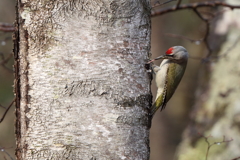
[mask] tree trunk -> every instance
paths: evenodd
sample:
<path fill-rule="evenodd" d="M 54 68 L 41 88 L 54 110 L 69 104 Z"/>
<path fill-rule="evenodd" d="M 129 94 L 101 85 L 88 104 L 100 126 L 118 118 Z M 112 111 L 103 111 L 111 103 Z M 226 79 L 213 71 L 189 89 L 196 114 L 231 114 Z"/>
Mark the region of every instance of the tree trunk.
<path fill-rule="evenodd" d="M 150 82 L 144 66 L 149 56 L 150 42 L 150 6 L 148 0 L 121 0 L 95 0 L 91 1 L 77 0 L 49 1 L 27 0 L 18 0 L 16 26 L 18 30 L 15 34 L 15 66 L 16 74 L 15 93 L 17 98 L 16 103 L 16 128 L 17 146 L 16 155 L 18 160 L 39 159 L 107 159 L 149 159 L 149 127 L 148 108 L 151 104 Z"/>
<path fill-rule="evenodd" d="M 217 55 L 213 56 L 210 64 L 205 66 L 205 68 L 200 77 L 200 84 L 196 96 L 196 103 L 191 114 L 192 121 L 185 131 L 182 142 L 178 150 L 177 157 L 176 159 L 183 160 L 189 159 L 200 160 L 211 159 L 218 160 L 230 160 L 240 156 L 240 147 L 239 143 L 240 139 L 240 133 L 239 131 L 240 121 L 239 117 L 240 113 L 240 100 L 239 102 L 240 94 L 240 65 L 239 67 L 240 55 L 239 53 L 240 49 L 240 26 L 235 24 L 240 24 L 239 15 L 240 17 L 239 10 L 228 10 L 230 11 L 225 11 L 223 17 L 216 23 L 215 36 L 222 36 L 226 34 L 226 40 L 223 44 L 218 44 L 221 48 Z M 240 4 L 238 0 L 233 1 L 227 0 L 226 3 L 238 5 Z M 217 38 L 215 37 L 211 43 L 216 43 Z M 207 141 L 209 142 L 209 146 L 208 146 Z M 208 151 L 208 147 L 210 147 Z"/>

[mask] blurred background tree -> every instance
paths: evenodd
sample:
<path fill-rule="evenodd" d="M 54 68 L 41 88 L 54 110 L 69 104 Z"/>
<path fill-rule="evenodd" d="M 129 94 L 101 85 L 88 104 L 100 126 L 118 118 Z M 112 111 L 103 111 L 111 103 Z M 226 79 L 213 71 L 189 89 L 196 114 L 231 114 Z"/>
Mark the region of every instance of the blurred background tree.
<path fill-rule="evenodd" d="M 153 119 L 150 134 L 151 160 L 172 160 L 179 144 L 181 144 L 175 157 L 179 157 L 184 160 L 193 159 L 192 155 L 197 159 L 204 159 L 206 154 L 207 144 L 203 136 L 213 135 L 213 139 L 209 138 L 210 142 L 215 142 L 222 141 L 223 136 L 234 140 L 222 146 L 217 146 L 209 155 L 209 159 L 232 159 L 238 156 L 239 146 L 239 117 L 240 104 L 238 99 L 239 95 L 240 82 L 239 75 L 239 45 L 239 27 L 240 22 L 238 21 L 239 11 L 221 7 L 217 10 L 209 7 L 200 10 L 206 16 L 212 16 L 210 28 L 209 41 L 210 46 L 213 51 L 211 57 L 206 61 L 201 60 L 209 53 L 204 43 L 198 43 L 179 37 L 171 35 L 180 35 L 195 40 L 200 40 L 204 37 L 206 29 L 206 24 L 191 10 L 183 10 L 166 14 L 152 18 L 152 58 L 156 57 L 164 53 L 169 47 L 176 45 L 181 45 L 188 49 L 191 57 L 202 57 L 200 58 L 190 58 L 185 75 L 174 95 L 163 112 L 157 112 Z M 15 140 L 14 135 L 14 107 L 12 107 L 5 119 L 0 125 L 0 149 L 2 148 L 14 157 Z M 13 73 L 4 67 L 0 67 L 0 104 L 4 106 L 9 105 L 13 98 Z M 15 14 L 15 0 L 0 0 L 0 22 L 14 23 Z M 11 33 L 6 33 L 0 32 L 0 54 L 7 58 L 12 52 L 13 45 L 11 39 Z M 183 0 L 182 3 L 204 2 L 206 0 Z M 236 5 L 240 5 L 238 0 L 226 0 L 225 2 Z M 159 8 L 165 8 L 173 5 L 177 3 L 175 0 Z M 0 159 L 9 158 L 5 152 L 1 152 Z M 6 66 L 12 70 L 13 59 L 11 59 Z M 153 82 L 152 93 L 156 94 L 156 86 Z M 0 113 L 4 113 L 5 109 L 1 107 Z M 152 4 L 157 1 L 152 0 Z M 227 54 L 230 50 L 231 54 Z M 215 12 L 217 15 L 213 16 Z M 182 137 L 184 129 L 185 131 Z"/>
<path fill-rule="evenodd" d="M 0 152 L 0 159 L 10 159 L 6 152 L 10 154 L 13 159 L 15 152 L 15 145 L 14 124 L 14 107 L 11 107 L 4 120 L 0 125 L 0 148 L 2 152 Z M 5 65 L 7 68 L 0 66 L 0 104 L 5 107 L 6 107 L 10 104 L 14 97 L 13 92 L 13 82 L 14 78 L 12 64 L 13 66 L 13 57 L 11 57 L 11 59 Z M 0 3 L 0 22 L 4 22 L 6 23 L 13 24 L 15 19 L 15 0 L 1 0 Z M 4 55 L 5 59 L 10 56 L 12 56 L 13 43 L 12 42 L 12 33 L 10 32 L 0 32 L 0 60 L 1 62 Z M 2 116 L 5 111 L 5 108 L 1 107 L 0 108 L 0 117 Z"/>

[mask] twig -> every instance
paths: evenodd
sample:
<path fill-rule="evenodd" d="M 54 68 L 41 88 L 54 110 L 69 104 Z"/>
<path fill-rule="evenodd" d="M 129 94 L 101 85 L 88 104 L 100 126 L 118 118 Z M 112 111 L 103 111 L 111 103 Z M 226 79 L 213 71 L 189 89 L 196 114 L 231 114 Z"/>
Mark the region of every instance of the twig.
<path fill-rule="evenodd" d="M 0 118 L 0 123 L 3 121 L 7 113 L 15 101 L 15 97 L 14 99 L 7 108 L 4 113 L 1 119 Z"/>
<path fill-rule="evenodd" d="M 4 148 L 0 148 L 0 152 L 1 151 L 8 155 L 8 157 L 12 160 L 14 160 L 12 156 L 11 158 L 11 156 L 7 151 L 6 152 Z M 4 158 L 6 159 L 5 155 Z M 12 147 L 11 146 L 11 148 L 12 148 Z"/>
<path fill-rule="evenodd" d="M 12 56 L 12 54 L 8 54 L 10 55 L 5 59 L 4 54 L 0 53 L 1 58 L 2 56 L 2 62 L 1 60 L 0 65 L 6 64 L 11 58 Z"/>
<path fill-rule="evenodd" d="M 6 109 L 6 107 L 5 107 L 0 104 L 0 108 L 1 107 Z"/>
<path fill-rule="evenodd" d="M 171 12 L 177 11 L 185 9 L 193 9 L 203 7 L 213 7 L 220 6 L 229 7 L 231 9 L 240 8 L 240 6 L 234 5 L 230 5 L 226 3 L 218 1 L 209 1 L 205 2 L 202 2 L 186 4 L 179 5 L 178 7 L 174 6 L 165 8 L 157 9 L 159 10 L 152 11 L 151 16 L 153 17 L 165 14 Z"/>
<path fill-rule="evenodd" d="M 209 61 L 209 57 L 211 56 L 212 52 L 212 50 L 208 41 L 208 38 L 210 30 L 210 24 L 211 18 L 204 18 L 201 13 L 202 12 L 198 11 L 198 8 L 203 7 L 215 7 L 220 6 L 227 7 L 231 9 L 238 8 L 240 8 L 240 6 L 235 5 L 231 5 L 223 2 L 217 1 L 213 1 L 201 2 L 197 3 L 183 4 L 181 6 L 181 0 L 179 0 L 176 6 L 174 6 L 167 8 L 160 9 L 156 11 L 152 11 L 151 17 L 152 15 L 152 17 L 175 11 L 181 10 L 184 9 L 192 9 L 195 13 L 201 20 L 205 22 L 206 26 L 206 31 L 204 36 L 202 40 L 201 38 L 201 41 L 196 41 L 194 42 L 199 42 L 203 41 L 205 44 L 208 51 L 206 58 L 204 58 L 203 62 L 205 62 Z M 189 40 L 191 40 L 183 36 L 178 36 L 178 37 Z M 211 14 L 212 18 L 213 18 L 214 14 Z M 193 42 L 192 40 L 191 42 Z"/>
<path fill-rule="evenodd" d="M 206 137 L 202 135 L 202 136 L 205 140 L 205 141 L 207 144 L 208 145 L 206 154 L 205 159 L 206 160 L 208 159 L 208 156 L 210 148 L 214 145 L 220 145 L 222 143 L 227 143 L 233 141 L 232 137 L 230 140 L 226 140 L 225 137 L 226 136 L 223 136 L 223 140 L 219 142 L 215 142 L 211 144 L 210 143 L 208 140 L 209 137 L 212 137 L 210 136 Z"/>
<path fill-rule="evenodd" d="M 15 30 L 15 26 L 14 28 L 13 24 L 6 23 L 2 22 L 0 22 L 0 31 L 7 32 L 14 32 Z"/>
<path fill-rule="evenodd" d="M 238 45 L 240 40 L 240 35 L 235 42 L 229 47 L 227 48 L 225 52 L 224 52 L 220 55 L 213 57 L 211 58 L 217 58 L 215 59 L 222 57 L 224 57 L 231 52 L 232 49 L 236 47 L 237 43 Z"/>
<path fill-rule="evenodd" d="M 180 5 L 182 0 L 178 0 L 178 4 L 177 2 L 176 7 L 177 9 Z"/>
<path fill-rule="evenodd" d="M 3 27 L 13 27 L 13 24 L 8 23 L 0 22 L 0 26 Z"/>
<path fill-rule="evenodd" d="M 206 24 L 206 32 L 204 37 L 203 40 L 204 41 L 207 48 L 209 52 L 208 53 L 206 57 L 206 59 L 209 58 L 210 54 L 211 56 L 212 48 L 211 50 L 210 46 L 208 42 L 208 38 L 207 40 L 209 34 L 210 28 L 210 20 L 203 17 L 197 9 L 198 8 L 194 8 L 193 10 L 199 18 L 205 22 Z"/>
<path fill-rule="evenodd" d="M 178 35 L 169 33 L 165 33 L 165 35 L 172 37 L 183 39 L 190 41 L 191 43 L 195 43 L 197 45 L 201 44 L 201 42 L 205 42 L 206 45 L 209 52 L 208 54 L 210 57 L 210 54 L 212 51 L 208 43 L 207 37 L 209 33 L 209 31 L 207 31 L 204 37 L 204 38 L 196 40 L 192 39 L 189 38 L 181 35 Z M 198 60 L 202 60 L 202 62 L 207 62 L 210 60 L 208 59 L 209 57 L 204 58 L 198 57 L 189 57 L 189 58 Z"/>
<path fill-rule="evenodd" d="M 161 3 L 158 1 L 156 1 L 152 7 L 152 8 L 160 6 L 168 3 L 173 1 L 177 1 L 175 0 L 168 0 L 168 1 Z"/>
<path fill-rule="evenodd" d="M 202 39 L 197 40 L 191 39 L 190 38 L 180 35 L 168 33 L 165 33 L 165 35 L 172 37 L 183 39 L 190 41 L 191 43 L 195 43 L 197 45 L 202 44 L 200 43 L 204 40 Z"/>
<path fill-rule="evenodd" d="M 4 64 L 8 63 L 8 62 L 11 58 L 11 57 L 14 55 L 10 54 L 9 55 L 5 60 L 5 57 L 3 53 L 0 53 L 0 58 L 1 56 L 2 61 L 0 61 L 0 64 L 3 68 L 12 73 L 14 71 L 10 69 Z"/>

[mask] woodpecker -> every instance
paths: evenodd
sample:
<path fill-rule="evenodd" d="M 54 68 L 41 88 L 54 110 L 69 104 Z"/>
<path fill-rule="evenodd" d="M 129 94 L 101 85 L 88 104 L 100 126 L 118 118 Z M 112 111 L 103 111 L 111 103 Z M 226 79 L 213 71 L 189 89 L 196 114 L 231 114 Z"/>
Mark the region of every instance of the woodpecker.
<path fill-rule="evenodd" d="M 187 65 L 188 57 L 188 53 L 186 49 L 184 47 L 180 46 L 175 46 L 173 47 L 172 47 L 167 50 L 165 55 L 161 56 L 158 57 L 148 62 L 148 64 L 151 63 L 156 60 L 163 59 L 164 59 L 160 65 L 161 66 L 152 65 L 152 69 L 155 74 L 155 79 L 157 87 L 157 95 L 154 104 L 152 105 L 150 113 L 152 117 L 159 108 L 161 109 L 161 112 L 165 107 L 167 103 L 174 93 L 182 78 L 184 74 Z"/>

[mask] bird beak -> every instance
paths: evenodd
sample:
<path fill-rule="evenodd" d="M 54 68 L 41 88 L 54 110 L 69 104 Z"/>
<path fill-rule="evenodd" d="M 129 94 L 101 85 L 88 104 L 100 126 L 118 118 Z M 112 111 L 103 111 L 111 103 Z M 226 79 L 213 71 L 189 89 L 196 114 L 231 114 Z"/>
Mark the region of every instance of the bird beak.
<path fill-rule="evenodd" d="M 172 55 L 164 55 L 160 56 L 148 62 L 148 64 L 156 60 L 163 59 L 172 59 Z"/>

